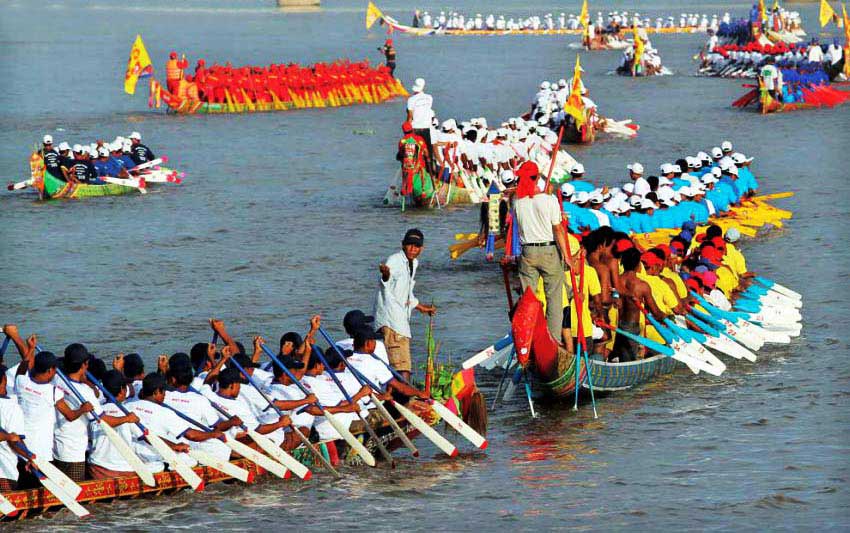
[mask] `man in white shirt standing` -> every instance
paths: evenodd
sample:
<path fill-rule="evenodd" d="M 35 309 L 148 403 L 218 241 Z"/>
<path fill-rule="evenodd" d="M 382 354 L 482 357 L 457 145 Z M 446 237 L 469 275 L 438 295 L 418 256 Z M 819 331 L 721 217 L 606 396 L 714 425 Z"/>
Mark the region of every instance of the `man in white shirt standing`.
<path fill-rule="evenodd" d="M 652 190 L 647 180 L 643 177 L 644 169 L 641 163 L 636 162 L 626 166 L 629 172 L 630 178 L 634 183 L 633 194 L 640 197 L 644 197 Z"/>
<path fill-rule="evenodd" d="M 429 170 L 432 175 L 436 174 L 433 162 L 434 160 L 433 145 L 431 135 L 432 118 L 434 117 L 433 104 L 433 100 L 432 96 L 424 92 L 425 82 L 424 78 L 417 78 L 411 88 L 413 93 L 407 100 L 407 121 L 411 123 L 414 132 L 425 140 L 429 150 L 428 157 L 431 167 Z"/>
<path fill-rule="evenodd" d="M 7 378 L 5 365 L 0 364 L 0 492 L 8 492 L 16 489 L 19 476 L 18 467 L 18 458 L 15 452 L 17 448 L 16 443 L 21 443 L 21 436 L 24 432 L 24 424 L 23 413 L 15 397 L 7 395 Z"/>
<path fill-rule="evenodd" d="M 537 290 L 538 280 L 542 277 L 546 302 L 546 315 L 548 328 L 553 338 L 560 339 L 563 319 L 563 293 L 565 278 L 565 259 L 569 257 L 566 248 L 566 236 L 562 221 L 562 210 L 555 196 L 546 191 L 540 192 L 537 185 L 539 169 L 535 162 L 527 161 L 516 171 L 519 181 L 515 205 L 522 251 L 519 263 L 519 276 L 524 291 L 530 287 L 533 292 Z"/>
<path fill-rule="evenodd" d="M 436 314 L 436 306 L 420 303 L 413 293 L 416 272 L 418 267 L 418 258 L 424 246 L 424 234 L 419 230 L 414 228 L 407 231 L 402 242 L 402 249 L 391 256 L 379 266 L 381 278 L 375 301 L 375 327 L 382 333 L 385 346 L 388 353 L 390 363 L 408 382 L 412 366 L 410 347 L 411 332 L 409 321 L 413 309 L 429 315 Z"/>

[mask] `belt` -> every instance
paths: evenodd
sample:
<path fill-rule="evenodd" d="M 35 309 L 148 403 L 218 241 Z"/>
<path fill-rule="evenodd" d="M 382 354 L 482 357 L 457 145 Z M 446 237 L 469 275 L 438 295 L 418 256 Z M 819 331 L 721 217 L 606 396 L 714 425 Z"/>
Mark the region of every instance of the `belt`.
<path fill-rule="evenodd" d="M 546 242 L 528 243 L 527 243 L 520 245 L 523 247 L 540 247 L 553 246 L 556 244 L 555 241 L 550 241 Z"/>

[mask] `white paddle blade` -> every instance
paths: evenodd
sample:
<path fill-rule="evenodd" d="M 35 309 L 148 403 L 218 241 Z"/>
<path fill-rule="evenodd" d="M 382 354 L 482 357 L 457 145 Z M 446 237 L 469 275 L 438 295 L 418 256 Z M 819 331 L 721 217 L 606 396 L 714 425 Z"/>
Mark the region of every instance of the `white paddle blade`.
<path fill-rule="evenodd" d="M 726 332 L 733 337 L 736 341 L 741 343 L 749 349 L 757 352 L 763 346 L 764 342 L 760 337 L 750 334 L 748 334 L 726 319 L 720 319 L 720 321 L 726 328 Z"/>
<path fill-rule="evenodd" d="M 392 416 L 386 409 L 381 401 L 380 401 L 373 392 L 370 396 L 372 401 L 383 417 L 391 426 L 395 434 L 410 451 L 414 457 L 419 457 L 419 451 L 413 443 L 404 432 Z"/>
<path fill-rule="evenodd" d="M 790 336 L 783 333 L 770 331 L 740 318 L 735 324 L 740 327 L 745 331 L 750 332 L 754 335 L 760 337 L 763 341 L 778 344 L 786 344 L 790 343 Z"/>
<path fill-rule="evenodd" d="M 793 298 L 800 300 L 802 300 L 802 296 L 801 294 L 779 284 L 780 283 L 773 282 L 773 284 L 770 288 L 775 291 Z"/>
<path fill-rule="evenodd" d="M 212 468 L 230 476 L 233 478 L 246 483 L 253 481 L 253 475 L 246 470 L 228 461 L 219 459 L 199 449 L 190 449 L 188 455 L 196 460 L 200 464 Z"/>
<path fill-rule="evenodd" d="M 80 518 L 84 518 L 90 515 L 90 512 L 77 502 L 74 496 L 65 491 L 61 486 L 49 477 L 44 477 L 39 480 L 45 488 L 58 499 L 74 514 Z"/>
<path fill-rule="evenodd" d="M 8 516 L 13 515 L 17 512 L 17 508 L 6 498 L 0 493 L 0 513 Z"/>
<path fill-rule="evenodd" d="M 484 362 L 496 354 L 497 352 L 495 345 L 491 345 L 473 356 L 462 363 L 462 369 L 468 369 L 478 365 Z"/>
<path fill-rule="evenodd" d="M 402 416 L 416 429 L 424 436 L 450 457 L 455 457 L 458 453 L 457 448 L 435 430 L 420 417 L 404 406 L 397 402 L 393 401 L 393 404 Z"/>
<path fill-rule="evenodd" d="M 708 347 L 719 352 L 736 359 L 741 359 L 742 357 L 739 352 L 731 348 L 727 345 L 719 338 L 706 335 L 706 340 L 704 344 Z"/>
<path fill-rule="evenodd" d="M 374 457 L 364 445 L 330 412 L 325 411 L 323 414 L 328 421 L 349 445 L 361 458 L 368 466 L 373 467 L 377 465 Z"/>
<path fill-rule="evenodd" d="M 707 343 L 705 344 L 711 347 L 738 359 L 745 359 L 751 362 L 756 362 L 756 355 L 752 352 L 743 346 L 726 337 L 721 335 L 720 337 L 710 337 L 710 339 L 716 346 L 712 346 Z"/>
<path fill-rule="evenodd" d="M 167 158 L 158 158 L 139 165 L 130 170 L 141 170 L 158 165 L 164 162 L 167 162 Z"/>
<path fill-rule="evenodd" d="M 693 339 L 687 346 L 691 353 L 696 357 L 702 360 L 710 366 L 713 371 L 709 372 L 713 375 L 719 376 L 725 371 L 726 365 L 715 355 L 708 350 L 702 345 Z"/>
<path fill-rule="evenodd" d="M 37 456 L 34 456 L 33 462 L 39 470 L 59 488 L 76 500 L 82 491 L 82 488 L 65 474 L 51 463 Z"/>
<path fill-rule="evenodd" d="M 695 374 L 699 374 L 700 370 L 700 363 L 687 353 L 685 343 L 680 340 L 676 340 L 670 345 L 674 352 L 670 357 L 683 363 Z"/>
<path fill-rule="evenodd" d="M 233 438 L 228 438 L 226 443 L 231 450 L 276 476 L 283 479 L 287 478 L 287 469 L 279 463 L 237 440 Z"/>
<path fill-rule="evenodd" d="M 125 440 L 107 423 L 103 419 L 99 419 L 99 423 L 100 427 L 111 443 L 139 477 L 145 485 L 152 487 L 156 485 L 155 479 L 153 474 Z"/>
<path fill-rule="evenodd" d="M 487 448 L 488 444 L 487 440 L 473 429 L 447 407 L 439 402 L 432 401 L 431 406 L 437 413 L 443 419 L 453 428 L 477 448 L 483 450 Z"/>
<path fill-rule="evenodd" d="M 152 433 L 147 433 L 146 438 L 151 445 L 168 464 L 171 469 L 177 472 L 184 481 L 196 492 L 201 492 L 204 488 L 204 481 L 197 475 L 193 469 L 180 460 L 176 452 L 169 447 L 160 437 Z"/>
<path fill-rule="evenodd" d="M 266 436 L 249 429 L 248 434 L 265 452 L 292 472 L 301 479 L 308 480 L 312 477 L 312 472 L 304 465 L 278 446 Z"/>

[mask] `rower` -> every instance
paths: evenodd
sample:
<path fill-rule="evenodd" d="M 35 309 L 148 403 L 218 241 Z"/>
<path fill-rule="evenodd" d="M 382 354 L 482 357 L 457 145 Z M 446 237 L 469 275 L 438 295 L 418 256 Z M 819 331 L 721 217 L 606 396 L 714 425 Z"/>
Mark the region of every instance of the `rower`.
<path fill-rule="evenodd" d="M 641 335 L 641 312 L 639 304 L 650 312 L 659 321 L 664 319 L 665 315 L 656 304 L 649 284 L 638 278 L 637 272 L 641 257 L 640 252 L 634 248 L 629 248 L 620 255 L 620 262 L 623 268 L 623 273 L 620 277 L 621 287 L 621 307 L 618 322 L 618 329 L 637 335 Z M 621 362 L 629 362 L 641 358 L 642 346 L 623 335 L 617 335 L 613 355 Z"/>
<path fill-rule="evenodd" d="M 102 146 L 97 149 L 96 157 L 92 162 L 98 177 L 117 177 L 117 175 L 121 169 L 117 168 L 110 164 L 109 159 L 109 150 L 104 146 Z"/>
<path fill-rule="evenodd" d="M 161 438 L 175 453 L 186 454 L 191 448 L 185 441 L 200 442 L 221 437 L 222 433 L 218 431 L 207 433 L 194 428 L 172 410 L 163 405 L 166 394 L 166 378 L 158 372 L 153 372 L 144 377 L 139 400 L 127 403 L 126 408 L 138 417 L 144 427 Z M 144 438 L 136 425 L 132 426 L 134 451 L 152 473 L 161 472 L 166 468 L 162 457 Z M 180 460 L 193 466 L 197 463 L 189 456 L 181 455 Z"/>
<path fill-rule="evenodd" d="M 260 423 L 255 411 L 245 398 L 243 391 L 249 388 L 241 385 L 247 382 L 237 367 L 229 367 L 218 374 L 218 390 L 214 396 L 214 401 L 222 407 L 232 417 L 238 417 L 246 427 L 266 436 L 278 446 L 282 444 L 285 438 L 284 428 L 289 426 L 291 422 L 290 418 L 285 415 L 278 416 L 274 411 L 266 420 L 272 419 L 267 423 Z M 227 431 L 228 435 L 239 440 L 246 440 L 248 436 L 246 431 L 240 427 L 235 426 Z M 223 422 L 229 419 L 226 416 L 219 412 L 219 416 Z"/>
<path fill-rule="evenodd" d="M 93 424 L 92 429 L 92 445 L 87 464 L 87 478 L 92 479 L 106 479 L 134 475 L 134 471 L 103 431 L 99 424 Z M 109 420 L 123 420 L 122 424 L 117 424 L 116 431 L 125 442 L 131 443 L 133 438 L 131 426 L 139 421 L 138 415 L 132 413 L 127 415 L 114 403 L 108 401 L 102 405 L 102 417 L 111 426 L 116 427 Z M 127 398 L 128 382 L 124 375 L 118 370 L 110 370 L 100 380 L 103 386 L 119 402 L 123 402 Z M 81 385 L 76 389 L 80 390 L 85 387 Z"/>
<path fill-rule="evenodd" d="M 336 345 L 343 351 L 353 351 L 353 337 L 355 332 L 363 328 L 372 328 L 374 324 L 374 316 L 367 315 L 359 309 L 355 309 L 346 313 L 343 319 L 343 327 L 349 337 L 336 342 Z M 386 347 L 382 339 L 377 339 L 374 354 L 384 362 L 389 364 L 389 358 Z"/>
<path fill-rule="evenodd" d="M 74 154 L 74 160 L 66 175 L 69 182 L 88 184 L 104 184 L 99 180 L 94 166 L 88 157 L 88 148 L 75 143 L 73 150 Z"/>
<path fill-rule="evenodd" d="M 169 59 L 166 63 L 166 78 L 167 88 L 170 93 L 175 94 L 177 93 L 179 82 L 184 78 L 184 71 L 188 66 L 188 62 L 185 58 L 185 54 L 181 60 L 178 60 L 178 54 L 174 51 L 170 51 Z"/>
<path fill-rule="evenodd" d="M 24 416 L 16 397 L 8 394 L 7 386 L 8 380 L 6 374 L 8 370 L 5 365 L 0 364 L 0 428 L 3 428 L 0 432 L 0 492 L 9 492 L 16 488 L 19 477 L 17 452 L 22 452 L 17 448 L 16 443 L 20 443 L 25 430 L 24 423 Z"/>
<path fill-rule="evenodd" d="M 113 369 L 120 371 L 124 375 L 127 382 L 127 398 L 129 402 L 138 399 L 140 391 L 142 387 L 142 381 L 145 375 L 143 362 L 139 353 L 131 353 L 126 355 L 120 354 L 114 358 L 112 363 Z"/>
<path fill-rule="evenodd" d="M 427 195 L 426 187 L 430 184 L 429 168 L 433 166 L 430 161 L 430 152 L 426 140 L 414 131 L 412 123 L 408 121 L 401 125 L 404 135 L 398 144 L 396 159 L 401 163 L 402 179 L 402 196 L 412 195 L 414 199 L 424 199 Z"/>
<path fill-rule="evenodd" d="M 85 453 L 87 445 L 87 425 L 84 418 L 79 425 L 68 426 L 87 413 L 100 408 L 97 400 L 81 404 L 74 398 L 67 398 L 63 389 L 53 383 L 56 376 L 57 359 L 52 352 L 42 351 L 19 366 L 16 378 L 16 391 L 19 403 L 24 415 L 24 432 L 27 437 L 27 447 L 34 453 L 44 458 L 54 458 L 54 440 L 58 458 L 73 459 L 73 462 L 57 461 L 56 466 L 74 480 L 82 480 L 85 476 Z M 28 471 L 20 470 L 19 488 L 33 488 L 39 485 L 36 477 Z M 85 431 L 84 443 L 74 438 L 80 436 L 80 430 Z M 65 364 L 78 364 L 72 353 L 72 359 Z M 59 440 L 60 427 L 64 438 L 63 442 Z M 70 402 L 75 402 L 76 408 L 71 407 Z"/>
<path fill-rule="evenodd" d="M 300 408 L 314 404 L 317 398 L 313 393 L 306 397 L 301 390 L 277 364 L 273 366 L 274 378 L 267 391 L 270 398 L 280 410 L 289 416 L 292 427 L 298 428 L 302 434 L 309 435 L 315 420 L 315 415 L 305 409 Z M 285 368 L 289 370 L 299 379 L 303 376 L 305 365 L 301 360 L 288 356 L 282 356 L 278 358 Z M 302 444 L 292 430 L 285 430 L 285 439 L 281 446 L 286 450 L 291 450 Z M 271 416 L 272 410 L 267 410 L 267 416 Z"/>
<path fill-rule="evenodd" d="M 368 395 L 367 391 L 363 391 L 360 395 L 351 398 L 355 403 L 351 404 L 346 400 L 343 394 L 329 375 L 325 373 L 325 368 L 316 352 L 319 348 L 313 345 L 306 372 L 301 382 L 304 387 L 315 395 L 319 403 L 331 414 L 339 414 L 335 418 L 348 428 L 357 417 L 356 413 L 359 411 L 359 406 L 356 402 L 362 397 Z M 314 425 L 320 440 L 336 440 L 342 437 L 323 415 L 323 411 L 316 404 L 307 408 L 307 412 L 315 416 Z"/>
<path fill-rule="evenodd" d="M 633 163 L 628 165 L 627 168 L 629 172 L 629 177 L 634 183 L 633 195 L 641 197 L 645 197 L 651 190 L 650 186 L 647 180 L 643 178 L 644 168 L 642 164 L 638 162 Z"/>
<path fill-rule="evenodd" d="M 110 156 L 108 162 L 112 170 L 116 172 L 116 174 L 109 174 L 111 175 L 123 178 L 129 178 L 130 176 L 129 171 L 136 166 L 135 162 L 128 156 L 124 156 L 122 149 L 122 144 L 118 142 L 113 142 L 109 147 Z"/>
<path fill-rule="evenodd" d="M 212 406 L 207 398 L 200 394 L 189 390 L 194 378 L 190 360 L 185 354 L 175 354 L 169 361 L 169 366 L 166 376 L 171 389 L 165 394 L 165 404 L 177 411 L 185 414 L 191 418 L 213 428 L 214 437 L 204 432 L 205 439 L 197 440 L 187 437 L 190 447 L 205 451 L 217 459 L 227 461 L 230 456 L 230 448 L 217 438 L 224 432 L 241 422 L 236 417 L 227 421 L 220 421 L 218 414 Z"/>
<path fill-rule="evenodd" d="M 57 179 L 65 180 L 61 170 L 61 158 L 58 152 L 53 147 L 53 140 L 52 136 L 48 134 L 43 136 L 43 146 L 41 152 L 45 170 Z"/>
<path fill-rule="evenodd" d="M 137 165 L 151 161 L 152 161 L 156 158 L 153 152 L 145 145 L 141 143 L 141 137 L 139 132 L 134 131 L 130 134 L 129 138 L 132 144 L 130 156 Z"/>
<path fill-rule="evenodd" d="M 418 258 L 424 247 L 424 234 L 416 228 L 407 230 L 402 241 L 402 250 L 395 253 L 379 266 L 381 276 L 380 283 L 375 299 L 375 327 L 382 333 L 390 364 L 408 381 L 412 367 L 410 348 L 411 333 L 409 321 L 413 310 L 433 316 L 437 310 L 436 306 L 420 303 L 413 293 L 418 265 Z"/>
<path fill-rule="evenodd" d="M 380 335 L 376 334 L 370 327 L 364 326 L 353 333 L 353 348 L 351 354 L 346 356 L 348 363 L 374 384 L 385 388 L 386 392 L 397 393 L 406 398 L 414 397 L 427 398 L 428 393 L 410 386 L 407 377 L 404 382 L 396 378 L 389 369 L 387 365 L 375 352 Z"/>

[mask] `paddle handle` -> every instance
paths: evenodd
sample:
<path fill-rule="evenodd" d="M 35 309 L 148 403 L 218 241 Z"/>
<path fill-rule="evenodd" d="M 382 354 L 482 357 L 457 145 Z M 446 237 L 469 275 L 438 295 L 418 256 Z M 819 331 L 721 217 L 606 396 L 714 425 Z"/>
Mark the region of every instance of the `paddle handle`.
<path fill-rule="evenodd" d="M 319 359 L 326 368 L 332 379 L 345 398 L 350 404 L 354 403 L 351 396 L 349 394 L 336 376 L 334 371 L 329 365 L 324 357 L 319 350 L 313 350 L 311 345 L 310 350 L 314 352 Z"/>
<path fill-rule="evenodd" d="M 163 402 L 162 406 L 167 408 L 176 414 L 184 420 L 206 432 L 211 432 L 213 429 L 200 422 L 195 420 L 187 415 L 179 411 L 173 407 Z"/>
<path fill-rule="evenodd" d="M 7 334 L 2 341 L 2 345 L 0 345 L 0 360 L 2 359 L 6 352 L 9 344 L 11 340 L 11 339 Z"/>
<path fill-rule="evenodd" d="M 305 397 L 311 394 L 289 369 L 287 369 L 275 355 L 269 350 L 265 344 L 261 344 L 262 349 L 271 359 L 293 382 L 305 396 Z M 324 409 L 317 399 L 316 405 L 321 409 Z"/>
<path fill-rule="evenodd" d="M 129 415 L 130 413 L 122 403 L 118 401 L 92 373 L 87 371 L 87 376 L 89 380 L 97 386 L 110 402 L 116 405 L 125 415 Z M 142 431 L 145 436 L 149 432 L 141 422 L 137 422 L 136 426 Z"/>

